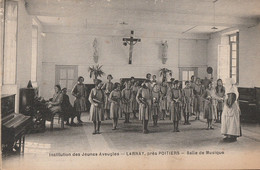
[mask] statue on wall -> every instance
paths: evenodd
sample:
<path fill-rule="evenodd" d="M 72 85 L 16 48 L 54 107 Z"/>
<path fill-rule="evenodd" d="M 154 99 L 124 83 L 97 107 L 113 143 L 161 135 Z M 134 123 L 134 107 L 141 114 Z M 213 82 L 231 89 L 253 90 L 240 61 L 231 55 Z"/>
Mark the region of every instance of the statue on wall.
<path fill-rule="evenodd" d="M 98 53 L 98 45 L 96 37 L 93 42 L 93 50 L 94 48 L 93 58 L 95 63 L 98 63 L 98 56 L 99 58 Z"/>
<path fill-rule="evenodd" d="M 161 42 L 162 50 L 162 63 L 165 64 L 167 60 L 168 45 L 167 41 L 162 42 L 164 41 Z"/>

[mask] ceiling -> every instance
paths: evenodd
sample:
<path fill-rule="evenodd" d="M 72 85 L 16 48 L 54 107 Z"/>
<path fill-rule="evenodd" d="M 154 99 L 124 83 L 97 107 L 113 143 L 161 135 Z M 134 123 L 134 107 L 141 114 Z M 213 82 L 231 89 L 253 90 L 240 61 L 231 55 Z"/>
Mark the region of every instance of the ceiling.
<path fill-rule="evenodd" d="M 187 34 L 191 33 L 200 34 L 207 34 L 233 27 L 242 26 L 253 26 L 258 23 L 260 16 L 260 0 L 219 0 L 215 2 L 212 0 L 26 0 L 28 13 L 37 17 L 42 24 L 46 31 L 52 31 L 57 32 L 66 30 L 68 32 L 85 32 L 89 30 L 98 30 L 102 31 L 107 30 L 121 32 L 126 30 L 161 32 Z M 216 30 L 210 29 L 215 25 L 218 29 Z M 214 15 L 214 3 L 215 5 L 215 18 Z"/>

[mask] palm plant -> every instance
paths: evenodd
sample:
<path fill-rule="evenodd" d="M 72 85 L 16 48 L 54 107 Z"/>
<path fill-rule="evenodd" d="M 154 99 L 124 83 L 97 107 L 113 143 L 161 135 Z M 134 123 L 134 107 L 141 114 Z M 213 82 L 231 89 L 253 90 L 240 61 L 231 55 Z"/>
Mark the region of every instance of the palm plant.
<path fill-rule="evenodd" d="M 172 74 L 172 71 L 166 68 L 163 68 L 159 70 L 159 75 L 162 76 L 162 82 L 165 82 L 166 80 L 167 73 L 170 74 Z"/>
<path fill-rule="evenodd" d="M 98 65 L 94 66 L 90 66 L 88 70 L 90 73 L 90 78 L 93 78 L 94 83 L 95 81 L 98 77 L 101 77 L 105 74 L 101 69 L 103 65 L 100 66 Z"/>

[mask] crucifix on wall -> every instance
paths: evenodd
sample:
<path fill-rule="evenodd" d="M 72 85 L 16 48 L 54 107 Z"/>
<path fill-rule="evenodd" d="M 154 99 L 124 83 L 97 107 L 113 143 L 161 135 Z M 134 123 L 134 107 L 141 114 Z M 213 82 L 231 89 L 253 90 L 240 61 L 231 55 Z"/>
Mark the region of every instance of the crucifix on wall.
<path fill-rule="evenodd" d="M 130 38 L 123 38 L 123 43 L 126 47 L 128 43 L 130 45 L 129 52 L 129 64 L 132 64 L 132 57 L 133 51 L 133 47 L 137 42 L 141 42 L 141 39 L 135 38 L 133 38 L 134 31 L 131 31 L 131 35 Z"/>

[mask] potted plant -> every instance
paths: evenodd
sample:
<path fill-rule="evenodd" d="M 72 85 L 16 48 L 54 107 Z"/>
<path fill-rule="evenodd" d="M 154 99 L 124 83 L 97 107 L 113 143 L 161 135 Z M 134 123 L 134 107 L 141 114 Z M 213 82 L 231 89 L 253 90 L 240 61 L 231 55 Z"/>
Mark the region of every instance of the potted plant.
<path fill-rule="evenodd" d="M 94 78 L 93 79 L 94 84 L 95 82 L 96 81 L 98 77 L 102 77 L 105 73 L 103 72 L 101 68 L 102 68 L 103 65 L 100 66 L 98 65 L 94 66 L 90 66 L 88 70 L 90 73 L 90 78 Z"/>
<path fill-rule="evenodd" d="M 159 70 L 159 75 L 162 76 L 162 82 L 168 81 L 167 80 L 166 78 L 167 74 L 172 74 L 172 71 L 166 68 L 163 68 Z"/>

